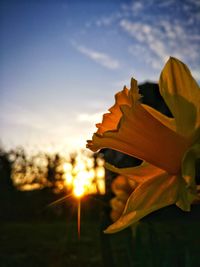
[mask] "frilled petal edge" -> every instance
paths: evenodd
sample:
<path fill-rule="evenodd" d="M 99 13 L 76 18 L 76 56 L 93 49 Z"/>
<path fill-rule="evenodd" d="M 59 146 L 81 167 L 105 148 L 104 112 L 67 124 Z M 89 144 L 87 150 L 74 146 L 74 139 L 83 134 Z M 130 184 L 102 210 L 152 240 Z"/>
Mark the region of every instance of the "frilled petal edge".
<path fill-rule="evenodd" d="M 125 86 L 124 89 L 116 94 L 115 97 L 115 104 L 110 108 L 108 109 L 109 113 L 105 113 L 103 116 L 102 122 L 95 125 L 98 129 L 97 132 L 98 134 L 102 134 L 106 131 L 111 130 L 116 130 L 119 122 L 122 115 L 120 108 L 121 105 L 129 105 L 130 107 L 131 102 L 129 94 L 129 91 Z"/>

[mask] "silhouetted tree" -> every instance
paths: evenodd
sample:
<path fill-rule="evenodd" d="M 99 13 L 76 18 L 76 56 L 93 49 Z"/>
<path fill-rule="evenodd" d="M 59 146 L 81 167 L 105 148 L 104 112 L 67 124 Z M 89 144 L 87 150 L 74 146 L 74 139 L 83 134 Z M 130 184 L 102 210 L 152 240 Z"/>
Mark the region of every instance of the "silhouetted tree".
<path fill-rule="evenodd" d="M 56 156 L 51 156 L 47 155 L 47 163 L 48 161 L 47 167 L 47 171 L 46 178 L 49 185 L 55 192 L 59 192 L 60 191 L 59 186 L 61 185 L 59 184 L 64 182 L 63 179 L 63 167 L 62 165 L 63 161 L 62 157 L 58 154 L 54 155 Z"/>
<path fill-rule="evenodd" d="M 0 149 L 0 193 L 2 194 L 6 194 L 7 192 L 15 190 L 11 176 L 12 172 L 12 162 L 9 157 L 9 153 L 6 152 L 2 149 Z"/>

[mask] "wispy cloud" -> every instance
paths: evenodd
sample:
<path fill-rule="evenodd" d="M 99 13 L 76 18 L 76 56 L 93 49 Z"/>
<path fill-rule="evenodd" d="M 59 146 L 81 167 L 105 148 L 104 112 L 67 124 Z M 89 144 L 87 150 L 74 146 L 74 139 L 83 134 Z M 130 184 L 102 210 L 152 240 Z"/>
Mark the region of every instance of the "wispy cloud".
<path fill-rule="evenodd" d="M 105 26 L 111 26 L 111 24 L 116 22 L 118 20 L 123 17 L 123 14 L 122 13 L 118 11 L 119 12 L 115 12 L 106 16 L 105 15 L 97 19 L 95 22 L 98 27 Z"/>
<path fill-rule="evenodd" d="M 113 58 L 109 55 L 105 53 L 94 50 L 86 47 L 82 45 L 78 45 L 74 42 L 72 42 L 72 45 L 81 53 L 88 57 L 92 60 L 105 67 L 112 70 L 117 69 L 121 66 L 120 65 L 119 61 Z"/>
<path fill-rule="evenodd" d="M 137 13 L 143 9 L 144 5 L 141 1 L 134 1 L 131 6 L 131 10 L 135 13 Z"/>
<path fill-rule="evenodd" d="M 120 20 L 120 27 L 134 39 L 135 41 L 134 45 L 129 50 L 132 54 L 139 55 L 144 58 L 146 62 L 151 63 L 152 67 L 159 69 L 167 59 L 170 56 L 174 56 L 186 61 L 190 58 L 190 62 L 196 62 L 199 57 L 199 40 L 200 36 L 196 33 L 188 32 L 186 28 L 177 21 L 172 24 L 169 20 L 162 19 L 156 23 L 148 24 L 145 22 L 133 22 L 127 19 Z"/>
<path fill-rule="evenodd" d="M 96 20 L 96 25 L 100 27 L 103 26 L 107 26 L 111 25 L 111 24 L 115 18 L 115 16 L 109 16 L 105 17 L 105 16 Z"/>
<path fill-rule="evenodd" d="M 153 51 L 154 57 L 156 60 L 156 56 L 160 61 L 160 63 L 161 63 L 165 62 L 168 57 L 168 52 L 163 41 L 159 38 L 160 36 L 160 31 L 152 26 L 149 25 L 145 23 L 136 22 L 134 23 L 128 20 L 124 19 L 125 20 L 121 20 L 120 24 L 121 28 L 134 38 L 138 43 L 137 45 L 137 43 L 130 49 L 128 50 L 133 54 L 134 54 L 135 46 L 137 50 L 144 50 L 140 52 L 138 55 L 144 56 L 145 54 L 147 59 L 148 58 L 148 52 L 146 52 L 150 49 L 152 53 Z M 152 61 L 152 66 L 155 67 L 160 67 L 157 61 L 153 62 Z M 144 46 L 148 46 L 148 50 L 144 48 L 146 47 Z M 150 59 L 147 60 L 150 62 Z"/>
<path fill-rule="evenodd" d="M 139 55 L 143 55 L 139 58 L 143 64 L 145 63 L 151 66 L 152 66 L 152 68 L 160 70 L 158 69 L 160 69 L 162 65 L 161 60 L 151 56 L 147 47 L 143 46 L 139 44 L 133 44 L 135 45 L 130 45 L 128 48 L 128 52 L 135 58 L 139 57 L 137 56 Z"/>
<path fill-rule="evenodd" d="M 119 24 L 122 30 L 132 37 L 135 42 L 129 50 L 133 55 L 136 49 L 141 57 L 155 69 L 160 68 L 169 56 L 175 56 L 188 63 L 195 69 L 199 68 L 200 56 L 199 52 L 200 36 L 199 25 L 200 19 L 199 0 L 188 0 L 183 2 L 178 0 L 169 0 L 157 2 L 152 0 L 147 3 L 143 0 L 139 1 L 140 5 L 135 1 L 130 4 L 127 4 L 126 9 L 135 10 L 135 13 L 129 10 L 129 15 L 120 20 Z M 146 13 L 146 17 L 142 15 Z M 136 9 L 133 8 L 136 4 Z"/>
<path fill-rule="evenodd" d="M 145 64 L 156 71 L 161 68 L 169 56 L 177 57 L 188 64 L 194 70 L 199 69 L 200 56 L 199 52 L 200 38 L 200 4 L 199 0 L 168 0 L 164 1 L 150 0 L 135 0 L 128 3 L 123 3 L 118 10 L 114 10 L 113 13 L 108 14 L 96 19 L 96 26 L 105 26 L 107 31 L 111 31 L 115 29 L 118 33 L 122 32 L 131 38 L 130 41 L 121 53 L 125 54 L 126 50 L 133 56 L 135 60 L 139 61 L 141 65 Z M 79 46 L 79 51 L 103 65 L 107 65 L 108 68 L 118 68 L 117 61 L 114 60 L 114 64 L 106 63 L 111 61 L 106 58 L 112 59 L 106 55 L 81 46 Z M 115 44 L 115 40 L 113 38 L 113 45 Z"/>

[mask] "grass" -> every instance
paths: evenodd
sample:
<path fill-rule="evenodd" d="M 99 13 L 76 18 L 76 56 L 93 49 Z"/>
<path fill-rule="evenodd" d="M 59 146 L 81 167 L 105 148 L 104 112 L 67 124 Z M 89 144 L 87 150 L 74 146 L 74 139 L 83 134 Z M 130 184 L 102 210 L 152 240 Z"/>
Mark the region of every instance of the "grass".
<path fill-rule="evenodd" d="M 81 266 L 88 267 L 92 266 L 103 267 L 102 262 L 100 248 L 100 237 L 99 239 L 100 232 L 98 222 L 83 222 L 81 226 L 81 236 L 79 241 L 77 233 L 77 227 L 76 222 L 57 222 L 47 223 L 43 222 L 29 223 L 6 223 L 0 224 L 0 267 L 21 267 L 25 266 L 32 267 L 65 267 L 77 267 Z"/>
<path fill-rule="evenodd" d="M 199 266 L 200 237 L 200 206 L 195 206 L 190 214 L 181 211 L 175 207 L 169 207 L 156 212 L 142 220 L 137 226 L 133 240 L 129 228 L 114 235 L 101 235 L 102 231 L 99 229 L 104 227 L 100 221 L 98 216 L 89 221 L 88 216 L 83 217 L 81 224 L 81 236 L 79 240 L 77 230 L 77 224 L 73 217 L 67 221 L 58 221 L 52 220 L 48 222 L 12 222 L 0 224 L 0 267 L 83 267 L 125 267 L 175 267 L 179 266 L 190 267 L 195 267 Z"/>

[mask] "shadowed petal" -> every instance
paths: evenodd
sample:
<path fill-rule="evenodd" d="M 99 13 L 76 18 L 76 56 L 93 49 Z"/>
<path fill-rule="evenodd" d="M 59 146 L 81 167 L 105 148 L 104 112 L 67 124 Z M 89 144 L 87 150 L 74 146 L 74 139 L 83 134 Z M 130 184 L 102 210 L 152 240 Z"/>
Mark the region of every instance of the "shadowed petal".
<path fill-rule="evenodd" d="M 112 198 L 110 202 L 110 205 L 112 209 L 110 213 L 110 216 L 113 222 L 114 222 L 119 219 L 121 215 L 123 212 L 125 205 L 126 202 L 129 196 L 127 194 L 126 199 L 126 200 L 122 201 L 124 200 L 117 198 L 119 197 Z"/>
<path fill-rule="evenodd" d="M 195 164 L 196 160 L 200 158 L 200 143 L 198 143 L 194 145 L 185 153 L 182 164 L 182 175 L 183 179 L 181 189 L 181 194 L 180 194 L 182 199 L 181 203 L 177 203 L 180 208 L 190 210 L 190 205 L 197 196 L 197 186 L 195 180 L 196 173 L 195 172 Z"/>
<path fill-rule="evenodd" d="M 129 195 L 130 195 L 133 190 L 136 186 L 136 184 L 133 179 L 127 179 L 129 178 L 123 175 L 118 175 L 113 181 L 111 187 L 112 191 L 116 196 L 120 196 L 124 194 L 124 192 Z"/>
<path fill-rule="evenodd" d="M 181 134 L 187 136 L 192 135 L 193 131 L 200 125 L 200 89 L 198 85 L 192 76 L 189 70 L 185 64 L 178 60 L 174 58 L 170 58 L 166 64 L 161 74 L 159 82 L 160 92 L 172 113 L 176 121 L 177 131 Z"/>
<path fill-rule="evenodd" d="M 161 174 L 165 173 L 165 171 L 157 167 L 145 162 L 143 162 L 140 166 L 125 168 L 118 168 L 108 163 L 105 164 L 105 168 L 106 168 L 113 172 L 126 176 L 130 179 L 134 181 L 139 184 L 140 183 L 142 183 L 149 179 L 150 179 L 154 176 L 157 176 Z"/>
<path fill-rule="evenodd" d="M 136 187 L 136 183 L 132 180 L 134 179 L 128 179 L 128 177 L 120 175 L 118 175 L 113 181 L 111 185 L 112 192 L 115 194 L 115 197 L 111 199 L 110 204 L 110 205 L 112 209 L 110 215 L 111 218 L 114 223 L 120 216 L 121 216 L 123 212 L 127 201 L 129 197 L 133 191 Z"/>
<path fill-rule="evenodd" d="M 107 228 L 104 232 L 107 233 L 113 233 L 121 230 L 129 226 L 134 223 L 138 222 L 140 219 L 154 211 L 166 206 L 176 203 L 178 194 L 179 184 L 179 178 L 176 176 L 168 175 L 166 172 L 155 176 L 138 186 L 134 192 L 131 195 L 128 200 L 124 211 L 121 217 L 114 223 Z"/>

